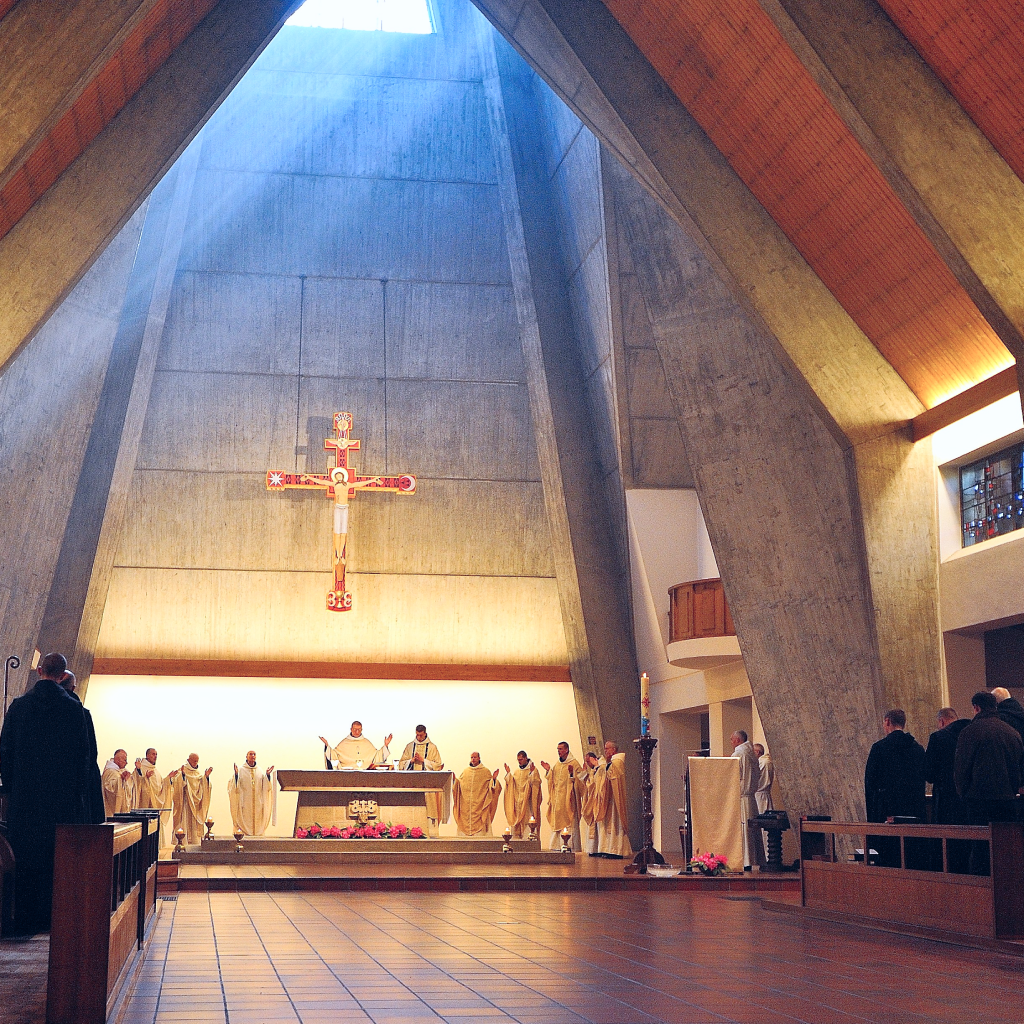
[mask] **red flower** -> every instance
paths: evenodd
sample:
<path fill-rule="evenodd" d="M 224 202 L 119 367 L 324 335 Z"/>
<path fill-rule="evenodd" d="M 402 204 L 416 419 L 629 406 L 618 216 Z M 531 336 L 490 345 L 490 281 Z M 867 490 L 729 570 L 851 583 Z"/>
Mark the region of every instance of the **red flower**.
<path fill-rule="evenodd" d="M 417 826 L 413 826 L 409 831 L 410 838 L 417 839 L 423 838 L 424 834 L 422 828 Z"/>
<path fill-rule="evenodd" d="M 301 827 L 297 827 L 295 831 L 295 837 L 300 839 L 304 839 L 308 837 L 309 833 L 306 829 Z"/>

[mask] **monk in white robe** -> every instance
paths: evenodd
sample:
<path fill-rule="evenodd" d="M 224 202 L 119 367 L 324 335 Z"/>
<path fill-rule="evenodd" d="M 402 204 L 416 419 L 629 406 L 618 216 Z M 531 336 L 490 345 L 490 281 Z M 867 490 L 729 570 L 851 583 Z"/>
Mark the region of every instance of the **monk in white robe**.
<path fill-rule="evenodd" d="M 506 762 L 504 808 L 507 822 L 515 839 L 529 838 L 529 820 L 532 815 L 540 826 L 542 804 L 541 779 L 539 773 L 525 751 L 521 750 L 517 755 L 518 767 L 513 773 Z"/>
<path fill-rule="evenodd" d="M 552 831 L 549 848 L 554 851 L 561 851 L 561 830 L 567 827 L 571 829 L 570 848 L 577 852 L 581 850 L 580 822 L 586 790 L 582 765 L 571 756 L 568 743 L 563 741 L 557 745 L 558 761 L 553 765 L 542 761 L 541 766 L 544 770 L 548 788 L 546 819 Z"/>
<path fill-rule="evenodd" d="M 605 741 L 605 756 L 598 764 L 594 777 L 593 815 L 597 830 L 597 846 L 596 855 L 614 858 L 630 858 L 633 854 L 628 835 L 628 822 L 625 783 L 625 753 L 619 753 L 617 746 L 613 741 Z"/>
<path fill-rule="evenodd" d="M 480 752 L 472 752 L 468 767 L 457 777 L 453 779 L 453 798 L 454 814 L 458 828 L 458 835 L 467 837 L 492 835 L 491 827 L 502 789 L 501 784 L 497 781 L 498 770 L 491 771 L 481 764 Z"/>
<path fill-rule="evenodd" d="M 598 843 L 597 824 L 595 816 L 596 788 L 596 776 L 599 760 L 596 754 L 589 752 L 584 756 L 584 765 L 580 774 L 583 790 L 583 797 L 581 807 L 581 823 L 580 830 L 582 834 L 583 850 L 590 856 L 596 856 L 598 852 Z"/>
<path fill-rule="evenodd" d="M 135 808 L 160 810 L 160 821 L 159 842 L 160 848 L 164 849 L 172 845 L 172 798 L 170 777 L 164 777 L 156 767 L 158 753 L 155 748 L 148 748 L 145 759 L 135 759 Z"/>
<path fill-rule="evenodd" d="M 774 809 L 772 794 L 772 788 L 774 781 L 774 766 L 770 756 L 765 750 L 764 745 L 754 743 L 753 748 L 758 757 L 758 764 L 760 775 L 755 796 L 758 813 L 762 814 L 766 811 Z"/>
<path fill-rule="evenodd" d="M 744 730 L 738 730 L 731 735 L 730 740 L 733 746 L 733 757 L 740 760 L 740 784 L 741 828 L 743 836 L 744 860 L 744 870 L 750 870 L 754 864 L 762 867 L 766 865 L 766 857 L 760 827 L 748 825 L 748 821 L 758 814 L 756 794 L 760 779 L 760 770 L 757 756 Z"/>
<path fill-rule="evenodd" d="M 353 721 L 349 735 L 335 747 L 331 746 L 327 739 L 321 736 L 320 740 L 324 744 L 326 768 L 336 767 L 340 769 L 364 769 L 387 764 L 390 760 L 389 745 L 393 737 L 390 733 L 381 748 L 376 748 L 374 744 L 362 734 L 362 722 Z"/>
<path fill-rule="evenodd" d="M 188 845 L 198 844 L 202 839 L 209 808 L 211 792 L 210 777 L 213 767 L 208 767 L 203 773 L 198 769 L 199 761 L 198 753 L 191 753 L 187 763 L 170 774 L 172 783 L 173 828 L 176 833 L 179 828 L 185 829 L 184 842 Z"/>
<path fill-rule="evenodd" d="M 125 750 L 118 749 L 104 767 L 102 774 L 102 785 L 105 816 L 109 818 L 116 813 L 125 813 L 131 811 L 134 803 L 135 791 L 132 772 L 127 769 L 128 756 Z"/>
<path fill-rule="evenodd" d="M 229 779 L 227 789 L 234 830 L 240 830 L 247 836 L 263 836 L 275 815 L 276 805 L 273 777 L 274 765 L 262 771 L 257 767 L 255 750 L 250 750 L 241 769 L 235 763 L 233 774 Z"/>
<path fill-rule="evenodd" d="M 416 726 L 415 739 L 406 745 L 399 763 L 399 770 L 428 771 L 441 771 L 444 765 L 436 746 L 428 737 L 426 727 L 422 724 Z M 428 834 L 433 837 L 437 837 L 439 833 L 439 823 L 448 819 L 447 809 L 442 806 L 442 793 L 438 791 L 424 793 L 424 799 L 428 824 Z"/>

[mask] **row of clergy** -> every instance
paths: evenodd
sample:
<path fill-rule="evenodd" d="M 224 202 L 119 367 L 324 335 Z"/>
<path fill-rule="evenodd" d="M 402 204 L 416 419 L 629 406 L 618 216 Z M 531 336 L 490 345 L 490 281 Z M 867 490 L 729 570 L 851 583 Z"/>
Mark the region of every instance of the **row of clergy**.
<path fill-rule="evenodd" d="M 587 753 L 582 764 L 571 755 L 568 743 L 558 743 L 558 759 L 552 764 L 540 761 L 548 788 L 544 817 L 551 829 L 551 849 L 560 849 L 562 829 L 570 829 L 572 849 L 600 856 L 631 857 L 626 806 L 624 755 L 608 740 L 603 759 Z M 212 767 L 201 772 L 197 753 L 190 755 L 188 762 L 164 777 L 157 768 L 157 751 L 151 747 L 144 758 L 136 759 L 134 771 L 128 770 L 127 752 L 118 749 L 103 770 L 103 791 L 107 815 L 143 807 L 173 812 L 172 823 L 162 814 L 161 846 L 170 846 L 170 832 L 183 828 L 188 845 L 201 841 L 210 804 Z M 233 827 L 250 836 L 262 836 L 272 822 L 276 823 L 276 791 L 272 768 L 258 769 L 255 751 L 250 750 L 241 768 L 236 763 L 227 784 Z M 502 791 L 498 770 L 490 771 L 474 751 L 466 768 L 453 779 L 453 809 L 460 837 L 489 836 Z M 504 814 L 515 839 L 528 837 L 530 817 L 542 821 L 542 777 L 524 750 L 519 752 L 515 770 L 505 763 Z M 408 745 L 399 764 L 400 770 L 441 770 L 444 766 L 437 749 L 420 726 L 416 741 Z M 442 814 L 439 794 L 427 793 L 425 799 L 431 834 L 435 834 Z M 353 750 L 327 746 L 340 768 Z M 369 768 L 376 764 L 375 756 L 386 753 L 386 746 L 372 752 L 365 762 Z M 361 731 L 346 738 L 359 741 Z"/>
<path fill-rule="evenodd" d="M 558 743 L 558 760 L 552 764 L 541 761 L 547 783 L 548 794 L 545 818 L 551 829 L 551 849 L 560 849 L 562 829 L 570 828 L 573 849 L 604 857 L 632 857 L 628 833 L 625 786 L 625 756 L 613 741 L 607 741 L 604 759 L 588 752 L 582 765 L 571 753 L 567 742 Z M 459 836 L 490 836 L 502 789 L 498 768 L 492 771 L 482 764 L 479 752 L 472 752 L 468 767 L 453 778 L 452 801 Z M 529 818 L 542 822 L 542 777 L 525 751 L 517 753 L 518 768 L 512 769 L 505 762 L 504 813 L 514 838 L 521 839 L 529 835 Z M 390 764 L 390 734 L 381 749 L 363 735 L 361 722 L 354 721 L 349 735 L 334 747 L 322 735 L 326 768 L 370 768 Z M 398 763 L 399 770 L 440 770 L 445 767 L 440 753 L 422 724 L 416 727 L 414 740 L 407 744 Z M 436 835 L 443 814 L 440 793 L 426 793 L 425 800 L 430 835 Z"/>

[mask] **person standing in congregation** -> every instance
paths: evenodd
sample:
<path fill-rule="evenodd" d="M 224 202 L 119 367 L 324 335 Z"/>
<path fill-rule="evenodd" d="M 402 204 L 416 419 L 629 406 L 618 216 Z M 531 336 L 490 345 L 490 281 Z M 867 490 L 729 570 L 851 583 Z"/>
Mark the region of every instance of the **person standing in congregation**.
<path fill-rule="evenodd" d="M 132 772 L 127 769 L 128 755 L 124 749 L 118 749 L 105 765 L 102 774 L 103 797 L 106 817 L 110 819 L 114 814 L 127 813 L 135 806 L 136 796 Z"/>
<path fill-rule="evenodd" d="M 762 744 L 754 744 L 753 749 L 758 758 L 759 778 L 755 797 L 758 814 L 762 814 L 773 809 L 772 787 L 774 782 L 774 766 L 771 758 Z"/>
<path fill-rule="evenodd" d="M 996 687 L 991 692 L 997 703 L 997 713 L 1001 719 L 1016 730 L 1024 743 L 1024 709 L 1016 698 L 1012 697 L 1008 689 L 1004 687 Z"/>
<path fill-rule="evenodd" d="M 441 771 L 444 765 L 436 745 L 429 739 L 425 725 L 419 724 L 415 730 L 415 739 L 406 745 L 399 763 L 399 770 L 426 771 Z M 443 813 L 441 791 L 432 791 L 424 794 L 424 799 L 428 824 L 428 835 L 437 838 Z"/>
<path fill-rule="evenodd" d="M 969 824 L 986 826 L 992 822 L 1014 821 L 1016 816 L 1016 798 L 1024 785 L 1024 743 L 1016 731 L 998 715 L 996 697 L 986 691 L 979 691 L 971 698 L 975 717 L 960 734 L 956 749 L 954 768 L 954 779 L 957 792 L 966 805 Z M 971 873 L 985 875 L 989 874 L 989 849 L 987 841 L 971 844 Z"/>
<path fill-rule="evenodd" d="M 257 767 L 255 750 L 249 750 L 241 770 L 235 763 L 227 787 L 231 815 L 234 829 L 242 831 L 245 836 L 263 836 L 276 811 L 275 791 L 272 776 L 274 765 L 262 770 Z"/>
<path fill-rule="evenodd" d="M 374 744 L 362 733 L 362 723 L 357 720 L 352 722 L 349 736 L 342 740 L 336 747 L 332 747 L 324 736 L 319 737 L 325 748 L 324 754 L 327 769 L 333 768 L 336 760 L 338 769 L 367 769 L 373 766 L 387 764 L 390 760 L 389 746 L 394 734 L 387 735 L 382 748 L 375 748 Z"/>
<path fill-rule="evenodd" d="M 954 775 L 955 756 L 959 736 L 970 723 L 970 719 L 961 719 L 951 706 L 939 710 L 937 717 L 938 729 L 930 735 L 926 750 L 925 767 L 926 781 L 932 784 L 932 823 L 946 825 L 968 825 L 967 809 L 956 790 Z M 967 872 L 971 843 L 962 840 L 947 840 L 948 870 L 958 873 Z M 941 849 L 936 862 L 941 866 Z"/>
<path fill-rule="evenodd" d="M 524 750 L 520 750 L 517 755 L 518 768 L 513 772 L 506 762 L 504 808 L 507 822 L 514 839 L 529 838 L 529 818 L 534 816 L 539 826 L 542 800 L 541 791 L 541 778 L 536 768 Z"/>
<path fill-rule="evenodd" d="M 884 822 L 891 816 L 906 816 L 925 821 L 925 750 L 910 733 L 905 732 L 906 716 L 902 709 L 892 709 L 883 716 L 884 738 L 872 744 L 865 768 L 865 798 L 868 822 Z M 869 837 L 868 844 L 878 850 L 878 864 L 882 866 L 900 866 L 900 841 L 898 837 Z"/>
<path fill-rule="evenodd" d="M 88 821 L 94 823 L 102 822 L 106 816 L 103 796 L 101 774 L 98 763 L 98 751 L 93 720 L 90 711 L 84 707 L 77 693 L 77 678 L 73 672 L 66 670 L 58 681 L 67 694 L 83 707 L 90 744 L 90 780 L 87 798 L 88 812 Z"/>
<path fill-rule="evenodd" d="M 211 792 L 210 776 L 213 767 L 208 767 L 203 773 L 199 769 L 199 757 L 197 753 L 191 753 L 186 764 L 170 773 L 172 788 L 173 828 L 176 833 L 180 827 L 185 833 L 184 842 L 190 846 L 200 842 L 205 830 L 205 822 L 209 808 Z"/>
<path fill-rule="evenodd" d="M 757 755 L 744 730 L 736 730 L 729 739 L 733 747 L 732 757 L 739 759 L 740 775 L 740 795 L 744 858 L 744 870 L 751 870 L 755 864 L 762 869 L 767 862 L 760 827 L 747 823 L 759 813 L 756 796 L 760 781 L 761 774 Z"/>
<path fill-rule="evenodd" d="M 498 768 L 492 772 L 482 764 L 479 752 L 473 752 L 470 757 L 469 765 L 452 783 L 453 809 L 460 837 L 488 836 L 492 834 L 491 828 L 502 789 L 501 784 L 498 780 Z"/>
<path fill-rule="evenodd" d="M 546 815 L 548 824 L 552 830 L 550 849 L 557 851 L 561 849 L 561 830 L 567 827 L 573 832 L 570 842 L 571 849 L 578 852 L 582 849 L 580 826 L 583 802 L 586 791 L 583 768 L 577 760 L 570 755 L 569 743 L 562 741 L 557 745 L 558 761 L 552 765 L 542 760 L 540 765 L 544 770 L 548 788 Z"/>
<path fill-rule="evenodd" d="M 95 761 L 83 707 L 58 684 L 68 665 L 60 653 L 44 655 L 38 667 L 39 679 L 30 691 L 10 703 L 0 734 L 0 777 L 8 793 L 7 806 L 8 837 L 15 856 L 15 932 L 26 935 L 49 929 L 51 914 L 56 825 L 64 823 L 87 823 L 95 819 L 89 793 Z"/>
<path fill-rule="evenodd" d="M 135 807 L 141 809 L 156 809 L 160 811 L 160 848 L 164 849 L 172 845 L 171 836 L 172 797 L 171 778 L 163 776 L 156 766 L 159 752 L 154 748 L 148 748 L 144 759 L 135 759 Z"/>
<path fill-rule="evenodd" d="M 593 817 L 596 828 L 596 849 L 593 855 L 619 859 L 632 857 L 633 853 L 628 835 L 628 821 L 625 785 L 625 752 L 619 752 L 615 741 L 606 740 L 604 745 L 605 757 L 598 762 L 593 774 Z"/>

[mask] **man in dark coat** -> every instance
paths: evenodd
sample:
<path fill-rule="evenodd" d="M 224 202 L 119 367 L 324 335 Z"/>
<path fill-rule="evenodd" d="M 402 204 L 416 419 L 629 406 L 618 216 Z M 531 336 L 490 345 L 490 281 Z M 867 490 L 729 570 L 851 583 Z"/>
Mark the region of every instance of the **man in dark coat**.
<path fill-rule="evenodd" d="M 883 822 L 890 816 L 912 816 L 924 821 L 925 809 L 925 750 L 910 734 L 905 732 L 906 716 L 902 709 L 894 709 L 885 713 L 883 721 L 885 737 L 871 746 L 865 769 L 865 793 L 868 821 Z M 879 851 L 878 863 L 887 866 L 900 866 L 899 838 L 889 837 L 869 837 L 869 843 Z"/>
<path fill-rule="evenodd" d="M 926 752 L 926 780 L 932 784 L 932 820 L 934 824 L 967 825 L 967 808 L 957 794 L 954 779 L 954 767 L 957 743 L 960 733 L 970 724 L 971 718 L 960 719 L 954 709 L 948 707 L 940 710 L 937 715 L 939 729 L 930 736 Z M 962 840 L 949 840 L 947 844 L 949 870 L 958 873 L 967 873 L 970 848 L 970 843 Z M 936 862 L 941 870 L 941 845 Z"/>
<path fill-rule="evenodd" d="M 90 711 L 83 707 L 89 737 L 90 751 L 90 778 L 86 805 L 88 822 L 101 823 L 105 822 L 105 807 L 103 797 L 102 778 L 98 762 L 98 753 L 93 722 Z M 59 682 L 63 689 L 80 705 L 81 701 L 77 694 L 77 679 L 73 672 L 66 670 Z"/>
<path fill-rule="evenodd" d="M 1016 798 L 1024 783 L 1024 743 L 1014 729 L 999 717 L 995 696 L 986 691 L 980 691 L 971 698 L 975 715 L 969 726 L 962 731 L 957 744 L 954 773 L 957 792 L 966 804 L 970 825 L 987 825 L 994 821 L 1013 821 L 1016 816 Z M 972 843 L 971 864 L 972 873 L 989 874 L 988 843 Z"/>
<path fill-rule="evenodd" d="M 1017 699 L 1011 696 L 1009 691 L 1004 687 L 996 687 L 991 691 L 997 702 L 997 712 L 1000 718 L 1016 730 L 1024 743 L 1024 708 Z"/>
<path fill-rule="evenodd" d="M 58 823 L 79 823 L 89 821 L 90 741 L 83 707 L 66 693 L 58 682 L 66 669 L 66 659 L 58 654 L 44 656 L 39 667 L 40 678 L 31 691 L 11 703 L 0 734 L 0 775 L 9 794 L 7 805 L 9 839 L 15 855 L 15 931 L 28 934 L 49 929 L 52 896 L 55 832 Z"/>

